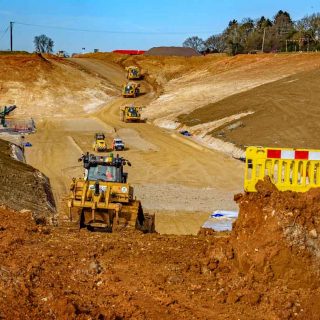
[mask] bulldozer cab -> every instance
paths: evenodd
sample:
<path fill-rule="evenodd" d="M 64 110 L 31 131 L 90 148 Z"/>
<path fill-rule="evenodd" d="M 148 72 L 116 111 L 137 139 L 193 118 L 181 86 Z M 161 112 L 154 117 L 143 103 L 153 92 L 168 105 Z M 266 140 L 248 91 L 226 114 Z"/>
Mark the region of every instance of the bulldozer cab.
<path fill-rule="evenodd" d="M 140 115 L 140 114 L 137 107 L 131 106 L 129 106 L 127 112 L 128 112 L 130 116 L 135 117 L 141 116 Z"/>
<path fill-rule="evenodd" d="M 130 94 L 133 89 L 134 89 L 132 83 L 131 85 L 130 83 L 126 85 L 124 89 L 125 93 Z"/>
<path fill-rule="evenodd" d="M 95 139 L 98 140 L 105 140 L 105 135 L 102 133 L 96 133 L 95 135 Z"/>
<path fill-rule="evenodd" d="M 130 71 L 133 76 L 136 77 L 138 76 L 138 69 L 136 68 L 131 68 L 131 70 Z"/>
<path fill-rule="evenodd" d="M 96 132 L 93 146 L 93 150 L 97 152 L 103 152 L 107 151 L 107 145 L 105 139 L 105 135 L 102 133 L 97 133 Z"/>
<path fill-rule="evenodd" d="M 108 157 L 89 155 L 87 154 L 78 160 L 83 160 L 85 171 L 85 180 L 92 181 L 113 182 L 122 183 L 126 183 L 127 177 L 127 173 L 123 173 L 123 166 L 127 164 L 132 165 L 126 160 L 118 156 L 114 158 L 112 153 Z"/>
<path fill-rule="evenodd" d="M 127 74 L 127 78 L 130 79 L 140 79 L 140 71 L 138 67 L 134 66 L 130 66 L 126 68 L 127 72 L 128 72 Z"/>
<path fill-rule="evenodd" d="M 91 181 L 98 181 L 96 180 L 107 182 L 123 182 L 121 181 L 117 181 L 117 177 L 116 168 L 112 166 L 101 165 L 97 165 L 89 168 L 88 172 L 87 179 Z"/>
<path fill-rule="evenodd" d="M 140 84 L 138 84 L 134 82 L 129 82 L 123 86 L 122 95 L 125 97 L 135 97 L 140 94 Z"/>

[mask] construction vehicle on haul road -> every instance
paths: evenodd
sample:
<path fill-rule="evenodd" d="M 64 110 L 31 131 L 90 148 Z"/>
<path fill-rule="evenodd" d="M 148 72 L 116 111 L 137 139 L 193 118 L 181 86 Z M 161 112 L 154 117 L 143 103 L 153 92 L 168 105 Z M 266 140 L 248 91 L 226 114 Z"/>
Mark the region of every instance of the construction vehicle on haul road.
<path fill-rule="evenodd" d="M 107 150 L 107 146 L 104 133 L 96 133 L 94 137 L 94 141 L 93 150 L 96 152 L 106 152 Z"/>
<path fill-rule="evenodd" d="M 69 215 L 71 221 L 73 221 L 74 215 L 77 215 L 80 228 L 86 228 L 92 231 L 97 230 L 111 232 L 120 227 L 133 226 L 137 229 L 145 233 L 150 233 L 155 232 L 155 219 L 154 215 L 150 215 L 143 212 L 141 201 L 134 199 L 133 188 L 127 181 L 128 174 L 123 171 L 123 167 L 127 164 L 131 166 L 129 161 L 118 155 L 115 158 L 112 153 L 108 156 L 97 156 L 87 153 L 78 160 L 83 162 L 84 172 L 85 170 L 84 178 L 74 178 L 70 188 L 71 193 L 68 201 Z"/>
<path fill-rule="evenodd" d="M 129 82 L 123 86 L 123 88 L 122 93 L 123 97 L 133 97 L 133 98 L 137 97 L 140 93 L 140 84 L 138 84 L 134 82 Z"/>
<path fill-rule="evenodd" d="M 123 151 L 125 148 L 125 146 L 121 138 L 114 138 L 112 144 L 112 150 L 119 151 Z"/>
<path fill-rule="evenodd" d="M 126 122 L 142 122 L 141 115 L 141 113 L 142 107 L 136 107 L 133 105 L 129 106 L 121 107 L 120 110 L 120 120 Z"/>
<path fill-rule="evenodd" d="M 127 79 L 132 80 L 139 80 L 141 77 L 141 73 L 139 68 L 135 66 L 128 66 L 130 67 L 126 67 L 127 75 Z"/>

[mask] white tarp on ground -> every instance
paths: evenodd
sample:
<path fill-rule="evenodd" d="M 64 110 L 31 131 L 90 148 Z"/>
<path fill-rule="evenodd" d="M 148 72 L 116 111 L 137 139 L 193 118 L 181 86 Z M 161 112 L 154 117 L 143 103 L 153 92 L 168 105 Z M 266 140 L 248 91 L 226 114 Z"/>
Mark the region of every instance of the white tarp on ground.
<path fill-rule="evenodd" d="M 202 226 L 202 228 L 214 229 L 212 230 L 216 231 L 231 231 L 232 229 L 232 223 L 237 219 L 238 215 L 238 211 L 217 210 L 210 214 L 210 215 L 208 219 Z"/>

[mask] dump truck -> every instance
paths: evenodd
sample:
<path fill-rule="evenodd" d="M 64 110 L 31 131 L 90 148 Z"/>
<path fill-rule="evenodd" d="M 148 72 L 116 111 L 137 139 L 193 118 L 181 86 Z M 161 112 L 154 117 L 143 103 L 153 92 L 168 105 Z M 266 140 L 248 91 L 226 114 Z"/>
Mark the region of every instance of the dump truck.
<path fill-rule="evenodd" d="M 112 150 L 119 151 L 123 151 L 125 148 L 125 146 L 121 138 L 114 138 L 112 144 Z"/>
<path fill-rule="evenodd" d="M 120 120 L 126 122 L 142 122 L 141 115 L 141 113 L 142 107 L 137 107 L 133 105 L 129 106 L 121 107 L 120 110 Z"/>
<path fill-rule="evenodd" d="M 128 66 L 130 67 L 126 67 L 127 75 L 127 79 L 132 80 L 139 80 L 141 77 L 141 73 L 139 68 L 135 66 Z"/>
<path fill-rule="evenodd" d="M 150 233 L 155 232 L 155 217 L 144 212 L 140 201 L 135 198 L 133 188 L 127 181 L 128 175 L 124 170 L 125 165 L 132 166 L 129 161 L 118 155 L 115 157 L 112 152 L 107 156 L 96 156 L 87 152 L 78 161 L 83 162 L 84 174 L 84 178 L 73 178 L 70 188 L 70 195 L 68 200 L 69 216 L 71 221 L 74 221 L 74 216 L 77 216 L 77 220 L 80 228 L 86 228 L 91 231 L 101 231 L 112 232 L 118 229 L 131 226 L 145 233 Z"/>
<path fill-rule="evenodd" d="M 123 97 L 133 97 L 133 98 L 137 97 L 140 93 L 140 84 L 138 84 L 134 82 L 129 82 L 123 86 L 123 88 L 122 93 Z"/>
<path fill-rule="evenodd" d="M 104 133 L 96 133 L 94 137 L 93 151 L 94 150 L 96 152 L 106 152 L 107 150 L 107 146 Z"/>

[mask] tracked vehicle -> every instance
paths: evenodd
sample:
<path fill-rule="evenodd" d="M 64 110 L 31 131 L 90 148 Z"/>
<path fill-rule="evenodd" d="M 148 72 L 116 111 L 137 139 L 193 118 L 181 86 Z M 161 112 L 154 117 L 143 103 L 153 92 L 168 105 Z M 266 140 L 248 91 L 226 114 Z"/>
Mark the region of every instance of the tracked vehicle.
<path fill-rule="evenodd" d="M 154 215 L 150 215 L 143 212 L 141 201 L 134 199 L 133 188 L 127 181 L 128 174 L 122 170 L 127 163 L 131 167 L 130 161 L 118 156 L 114 157 L 112 153 L 108 156 L 97 156 L 87 153 L 78 160 L 83 162 L 84 170 L 84 178 L 74 178 L 70 188 L 70 196 L 68 202 L 70 220 L 74 220 L 77 215 L 80 228 L 87 228 L 90 230 L 97 230 L 111 232 L 119 228 L 127 226 L 132 226 L 146 233 L 155 232 L 155 220 Z"/>

